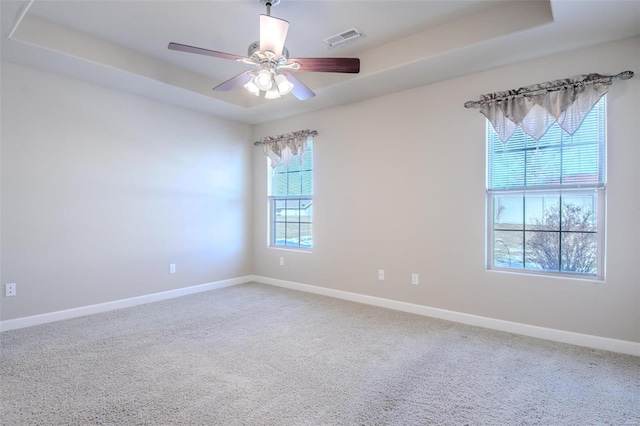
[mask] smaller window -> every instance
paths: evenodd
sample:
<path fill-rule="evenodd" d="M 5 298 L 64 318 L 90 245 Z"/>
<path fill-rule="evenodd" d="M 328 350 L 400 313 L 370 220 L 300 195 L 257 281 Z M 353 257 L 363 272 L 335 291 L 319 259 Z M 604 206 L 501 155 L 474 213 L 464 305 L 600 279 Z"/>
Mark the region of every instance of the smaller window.
<path fill-rule="evenodd" d="M 270 245 L 277 247 L 311 249 L 313 245 L 312 229 L 313 207 L 313 142 L 309 140 L 300 162 L 294 158 L 287 166 L 279 165 L 273 170 L 268 166 L 270 177 L 269 189 L 270 219 Z"/>

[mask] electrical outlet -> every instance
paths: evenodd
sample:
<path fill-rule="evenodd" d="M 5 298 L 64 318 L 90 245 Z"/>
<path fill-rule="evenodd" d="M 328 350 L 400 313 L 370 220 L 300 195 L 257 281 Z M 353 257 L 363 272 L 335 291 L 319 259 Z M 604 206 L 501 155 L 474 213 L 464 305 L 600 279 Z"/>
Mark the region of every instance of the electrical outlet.
<path fill-rule="evenodd" d="M 416 273 L 412 274 L 412 279 L 411 283 L 414 285 L 418 285 L 419 283 L 419 274 L 414 274 Z"/>
<path fill-rule="evenodd" d="M 378 279 L 380 280 L 384 280 L 384 270 L 382 269 L 381 268 L 378 272 Z"/>
<path fill-rule="evenodd" d="M 279 260 L 279 262 L 280 266 L 284 266 L 284 257 L 280 257 Z"/>
<path fill-rule="evenodd" d="M 6 286 L 6 297 L 16 296 L 16 284 L 14 283 L 7 283 Z"/>
<path fill-rule="evenodd" d="M 176 265 L 174 264 L 170 264 L 169 267 L 169 273 L 171 274 L 175 274 L 176 272 Z"/>

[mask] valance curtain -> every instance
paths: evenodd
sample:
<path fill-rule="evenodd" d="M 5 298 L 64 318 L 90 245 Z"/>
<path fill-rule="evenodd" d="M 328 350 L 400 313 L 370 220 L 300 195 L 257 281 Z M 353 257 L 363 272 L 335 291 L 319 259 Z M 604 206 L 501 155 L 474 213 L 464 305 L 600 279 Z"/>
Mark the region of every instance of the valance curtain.
<path fill-rule="evenodd" d="M 613 76 L 606 76 L 598 74 L 588 74 L 532 85 L 518 89 L 482 95 L 480 101 L 464 103 L 466 108 L 479 107 L 481 113 L 491 122 L 502 143 L 506 142 L 516 131 L 519 126 L 528 135 L 537 141 L 543 136 L 552 124 L 556 123 L 570 135 L 574 134 L 587 114 L 602 96 L 606 93 L 614 78 L 625 79 L 633 77 L 633 72 L 627 71 Z"/>
<path fill-rule="evenodd" d="M 315 130 L 302 130 L 276 136 L 269 136 L 262 139 L 262 141 L 255 142 L 255 144 L 263 144 L 264 153 L 270 158 L 272 169 L 281 164 L 287 167 L 295 156 L 298 159 L 298 163 L 302 161 L 302 156 L 306 148 L 308 142 L 312 140 L 317 133 Z"/>

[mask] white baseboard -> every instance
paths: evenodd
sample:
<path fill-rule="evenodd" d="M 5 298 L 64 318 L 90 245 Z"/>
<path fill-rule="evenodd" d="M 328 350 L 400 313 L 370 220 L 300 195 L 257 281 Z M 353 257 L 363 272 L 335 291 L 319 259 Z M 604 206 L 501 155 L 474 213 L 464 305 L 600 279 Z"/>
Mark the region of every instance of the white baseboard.
<path fill-rule="evenodd" d="M 626 354 L 640 356 L 640 343 L 584 334 L 518 323 L 452 311 L 387 299 L 293 282 L 253 275 L 252 280 L 260 283 L 297 290 L 395 310 L 491 329 L 543 339 L 580 346 Z"/>
<path fill-rule="evenodd" d="M 231 286 L 248 282 L 255 281 L 254 276 L 245 276 L 236 278 L 229 279 L 182 288 L 109 302 L 86 306 L 65 310 L 31 316 L 8 320 L 0 321 L 0 332 L 23 328 L 68 319 L 130 307 L 169 299 L 187 295 Z"/>
<path fill-rule="evenodd" d="M 104 303 L 9 320 L 0 321 L 0 332 L 23 328 L 98 313 L 154 302 L 254 281 L 265 284 L 337 298 L 384 308 L 431 317 L 507 332 L 559 342 L 631 355 L 640 356 L 640 343 L 535 326 L 468 314 L 404 302 L 299 283 L 260 276 L 249 275 L 241 277 L 224 280 L 183 288 Z"/>

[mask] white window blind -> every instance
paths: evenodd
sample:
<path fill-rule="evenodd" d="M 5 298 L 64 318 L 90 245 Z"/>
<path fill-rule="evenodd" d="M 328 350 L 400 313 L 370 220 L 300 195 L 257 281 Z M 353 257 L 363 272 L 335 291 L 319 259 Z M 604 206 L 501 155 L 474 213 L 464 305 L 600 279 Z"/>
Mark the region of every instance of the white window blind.
<path fill-rule="evenodd" d="M 605 97 L 602 97 L 585 118 L 579 129 L 571 137 L 556 124 L 552 125 L 544 136 L 538 141 L 533 140 L 520 129 L 503 145 L 492 127 L 488 124 L 488 179 L 487 186 L 489 190 L 520 189 L 568 188 L 601 187 L 605 182 L 605 104 Z"/>

